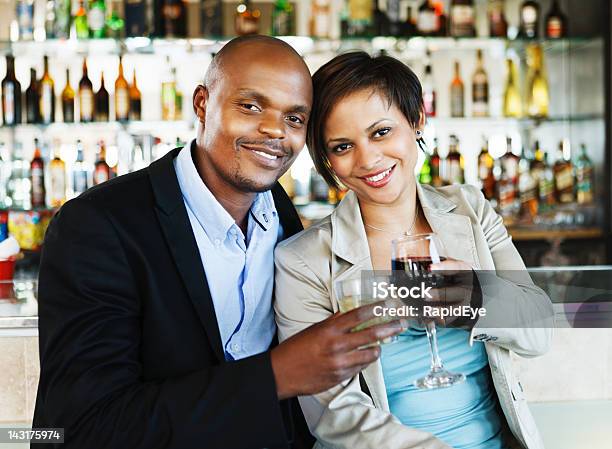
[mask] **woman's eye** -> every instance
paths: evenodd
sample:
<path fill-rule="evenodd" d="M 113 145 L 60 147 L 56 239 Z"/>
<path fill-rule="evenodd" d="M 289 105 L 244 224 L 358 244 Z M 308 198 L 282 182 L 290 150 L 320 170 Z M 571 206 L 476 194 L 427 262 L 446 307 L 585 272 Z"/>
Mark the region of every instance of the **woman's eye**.
<path fill-rule="evenodd" d="M 256 106 L 252 104 L 244 103 L 240 105 L 244 108 L 254 112 L 259 112 L 262 110 Z"/>
<path fill-rule="evenodd" d="M 342 143 L 344 144 L 340 144 L 332 148 L 332 152 L 335 153 L 342 153 L 347 150 L 350 149 L 350 144 L 346 143 Z"/>
<path fill-rule="evenodd" d="M 387 134 L 390 130 L 390 128 L 386 127 L 388 128 L 382 128 L 378 130 L 375 131 L 373 135 L 375 137 L 381 137 Z"/>

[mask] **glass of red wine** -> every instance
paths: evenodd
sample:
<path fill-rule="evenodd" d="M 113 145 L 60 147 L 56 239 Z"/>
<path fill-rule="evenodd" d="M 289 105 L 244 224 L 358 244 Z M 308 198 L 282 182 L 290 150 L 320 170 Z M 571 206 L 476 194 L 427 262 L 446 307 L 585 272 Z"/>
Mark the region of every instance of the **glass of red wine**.
<path fill-rule="evenodd" d="M 447 253 L 440 239 L 433 233 L 407 235 L 392 241 L 392 269 L 395 275 L 400 275 L 411 283 L 418 283 L 423 282 L 427 285 L 437 289 L 443 289 L 447 283 L 443 274 L 432 273 L 430 269 L 431 264 L 446 260 Z M 465 381 L 465 375 L 460 373 L 453 373 L 446 370 L 439 355 L 435 320 L 420 318 L 423 322 L 428 339 L 431 357 L 431 363 L 430 372 L 425 376 L 416 380 L 413 384 L 420 389 L 429 389 L 449 387 L 458 383 Z"/>

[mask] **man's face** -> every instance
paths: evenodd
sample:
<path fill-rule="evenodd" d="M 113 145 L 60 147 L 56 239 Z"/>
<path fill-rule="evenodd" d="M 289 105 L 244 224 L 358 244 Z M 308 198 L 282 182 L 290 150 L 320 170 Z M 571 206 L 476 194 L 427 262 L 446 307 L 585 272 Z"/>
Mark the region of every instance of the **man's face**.
<path fill-rule="evenodd" d="M 214 172 L 212 176 L 238 190 L 245 192 L 258 192 L 269 190 L 290 166 L 304 146 L 308 119 L 312 98 L 312 86 L 310 76 L 298 60 L 292 59 L 286 63 L 263 52 L 256 52 L 241 60 L 237 55 L 222 64 L 221 76 L 210 89 L 200 88 L 207 99 L 203 102 L 204 112 L 203 129 L 201 140 L 205 156 Z"/>

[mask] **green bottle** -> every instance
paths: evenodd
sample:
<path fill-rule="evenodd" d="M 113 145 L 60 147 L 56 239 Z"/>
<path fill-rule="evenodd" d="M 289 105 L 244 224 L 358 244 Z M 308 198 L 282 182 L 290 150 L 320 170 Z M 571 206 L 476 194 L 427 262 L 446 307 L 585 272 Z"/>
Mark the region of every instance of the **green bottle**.
<path fill-rule="evenodd" d="M 431 156 L 429 152 L 425 152 L 425 159 L 421 168 L 419 175 L 419 184 L 426 184 L 430 185 L 432 183 L 431 162 Z"/>
<path fill-rule="evenodd" d="M 74 22 L 76 33 L 78 39 L 89 39 L 89 29 L 87 13 L 84 6 L 83 0 L 79 0 L 79 7 L 75 14 L 74 18 Z"/>
<path fill-rule="evenodd" d="M 117 7 L 113 7 L 113 3 L 112 0 L 109 4 L 108 16 L 106 20 L 107 35 L 112 38 L 119 39 L 123 37 L 124 33 L 125 23 L 123 19 L 118 15 Z"/>
<path fill-rule="evenodd" d="M 294 34 L 293 19 L 293 7 L 288 0 L 276 0 L 272 12 L 272 24 L 271 35 L 276 36 L 289 36 Z"/>
<path fill-rule="evenodd" d="M 92 38 L 102 38 L 106 37 L 106 6 L 104 0 L 91 0 L 88 15 L 88 22 L 90 30 L 90 34 Z"/>
<path fill-rule="evenodd" d="M 581 143 L 580 150 L 580 154 L 575 163 L 576 177 L 576 199 L 579 204 L 589 204 L 593 202 L 594 198 L 593 165 L 586 152 L 586 146 Z"/>

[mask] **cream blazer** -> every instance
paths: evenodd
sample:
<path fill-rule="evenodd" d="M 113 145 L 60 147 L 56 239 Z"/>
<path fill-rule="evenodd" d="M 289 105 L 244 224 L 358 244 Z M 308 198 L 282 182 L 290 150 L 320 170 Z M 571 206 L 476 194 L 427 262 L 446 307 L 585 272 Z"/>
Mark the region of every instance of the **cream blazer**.
<path fill-rule="evenodd" d="M 368 244 L 357 198 L 353 192 L 349 192 L 332 214 L 302 232 L 279 244 L 275 252 L 275 310 L 280 342 L 340 310 L 333 291 L 335 281 L 359 276 L 360 270 L 372 270 Z M 544 292 L 534 285 L 499 216 L 476 188 L 464 184 L 438 188 L 417 184 L 417 194 L 426 218 L 433 231 L 440 236 L 450 257 L 465 261 L 480 270 L 496 270 L 504 278 L 495 283 L 494 291 L 485 285 L 481 291 L 489 300 L 494 299 L 508 307 L 508 313 L 518 313 L 527 304 L 552 317 L 552 305 Z M 362 391 L 358 375 L 320 394 L 298 398 L 311 432 L 318 439 L 316 448 L 344 448 L 348 449 L 383 448 L 396 449 L 421 448 L 426 449 L 449 448 L 446 444 L 429 433 L 402 425 L 390 412 L 380 361 L 375 361 L 361 372 L 369 393 Z M 477 323 L 470 335 L 470 346 L 476 339 L 484 342 L 494 385 L 504 417 L 504 440 L 508 448 L 544 449 L 543 444 L 524 396 L 522 387 L 512 368 L 510 351 L 524 357 L 535 357 L 549 350 L 553 326 L 527 329 L 480 329 Z"/>

